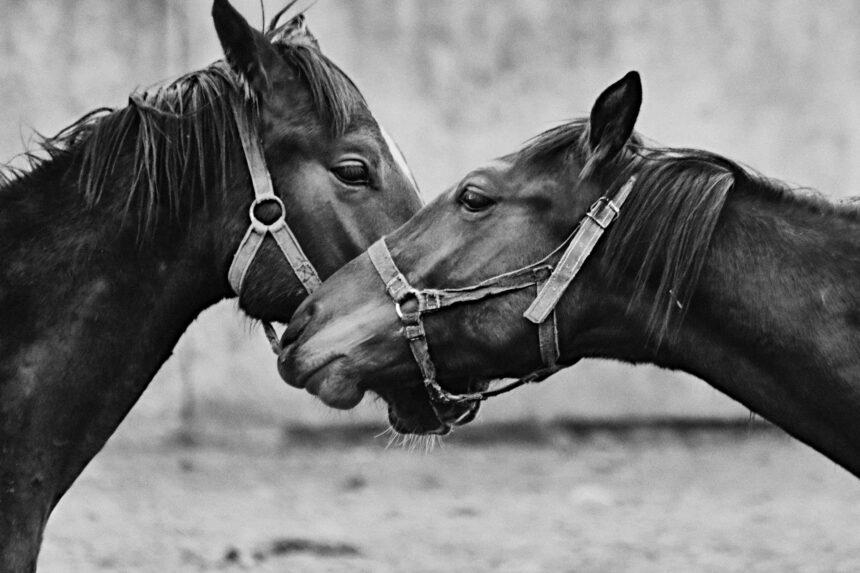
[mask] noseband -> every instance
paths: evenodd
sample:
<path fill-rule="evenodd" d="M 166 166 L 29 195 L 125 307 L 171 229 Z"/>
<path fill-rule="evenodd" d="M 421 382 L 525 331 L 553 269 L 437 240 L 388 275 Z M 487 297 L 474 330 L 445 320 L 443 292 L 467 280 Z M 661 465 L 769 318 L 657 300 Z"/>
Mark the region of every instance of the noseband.
<path fill-rule="evenodd" d="M 449 289 L 418 289 L 412 286 L 397 267 L 383 237 L 368 248 L 368 254 L 389 295 L 394 301 L 395 309 L 414 358 L 419 368 L 435 415 L 444 425 L 439 408 L 452 404 L 470 405 L 507 392 L 528 383 L 539 382 L 560 369 L 558 362 L 560 354 L 555 309 L 560 299 L 582 267 L 603 234 L 619 214 L 635 183 L 635 177 L 631 177 L 612 199 L 603 196 L 594 203 L 569 237 L 543 259 L 522 268 L 492 277 L 472 286 Z M 469 303 L 535 286 L 537 296 L 522 316 L 537 325 L 542 367 L 535 371 L 500 388 L 464 394 L 454 394 L 441 387 L 436 378 L 436 368 L 431 358 L 422 316 L 454 305 Z M 563 253 L 556 263 L 552 262 L 563 249 Z"/>
<path fill-rule="evenodd" d="M 281 199 L 275 194 L 270 174 L 267 168 L 260 139 L 255 129 L 250 125 L 248 114 L 238 106 L 233 106 L 234 117 L 251 179 L 255 197 L 249 209 L 250 224 L 234 255 L 228 273 L 229 283 L 236 294 L 240 295 L 249 269 L 267 235 L 272 236 L 298 279 L 309 295 L 322 283 L 315 269 L 305 254 L 285 220 L 285 207 Z M 263 322 L 265 332 L 274 351 L 277 355 L 280 351 L 280 343 L 272 325 L 267 322 Z M 257 210 L 266 205 L 273 205 L 279 209 L 276 217 L 266 217 L 266 222 L 258 218 Z"/>

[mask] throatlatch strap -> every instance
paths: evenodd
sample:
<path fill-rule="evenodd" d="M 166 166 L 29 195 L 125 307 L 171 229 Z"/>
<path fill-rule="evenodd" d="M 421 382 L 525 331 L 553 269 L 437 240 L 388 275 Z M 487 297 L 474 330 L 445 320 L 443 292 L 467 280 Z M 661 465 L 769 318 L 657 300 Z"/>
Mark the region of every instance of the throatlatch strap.
<path fill-rule="evenodd" d="M 635 177 L 631 177 L 622 187 L 612 201 L 603 196 L 591 206 L 578 231 L 569 244 L 552 274 L 535 299 L 523 315 L 526 319 L 536 324 L 542 324 L 555 308 L 563 294 L 582 267 L 585 261 L 605 231 L 617 216 L 621 207 L 629 195 L 635 182 Z"/>

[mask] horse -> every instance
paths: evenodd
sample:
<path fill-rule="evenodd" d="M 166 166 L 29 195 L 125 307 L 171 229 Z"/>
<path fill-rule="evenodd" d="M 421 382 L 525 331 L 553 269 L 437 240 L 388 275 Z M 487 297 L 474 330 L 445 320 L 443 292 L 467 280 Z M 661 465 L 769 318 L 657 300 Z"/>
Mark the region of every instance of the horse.
<path fill-rule="evenodd" d="M 511 387 L 489 389 L 492 379 L 516 378 L 514 385 L 536 382 L 586 356 L 649 364 L 692 373 L 860 477 L 860 226 L 860 209 L 856 203 L 836 203 L 812 192 L 802 192 L 715 153 L 699 150 L 661 147 L 633 131 L 643 97 L 639 73 L 631 72 L 599 95 L 588 118 L 568 122 L 537 135 L 519 150 L 473 170 L 404 225 L 337 272 L 297 310 L 283 339 L 287 347 L 278 359 L 280 375 L 336 407 L 350 406 L 371 390 L 387 401 L 392 428 L 405 433 L 443 433 L 474 418 L 479 402 Z"/>
<path fill-rule="evenodd" d="M 319 48 L 301 13 L 280 26 L 289 5 L 275 17 L 265 34 L 251 27 L 227 0 L 214 0 L 212 18 L 226 58 L 166 84 L 132 94 L 126 108 L 93 110 L 30 153 L 30 168 L 6 168 L 0 190 L 0 438 L 0 571 L 34 571 L 44 529 L 54 506 L 124 418 L 173 349 L 181 334 L 202 310 L 223 299 L 238 296 L 238 306 L 253 320 L 286 321 L 311 289 L 378 238 L 406 221 L 423 203 L 401 152 L 376 122 L 358 88 Z"/>

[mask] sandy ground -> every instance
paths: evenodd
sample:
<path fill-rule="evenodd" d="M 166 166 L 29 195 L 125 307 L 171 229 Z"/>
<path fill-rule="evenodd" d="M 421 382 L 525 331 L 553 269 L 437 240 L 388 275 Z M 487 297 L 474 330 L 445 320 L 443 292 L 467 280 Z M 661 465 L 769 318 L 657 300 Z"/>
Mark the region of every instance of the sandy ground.
<path fill-rule="evenodd" d="M 48 528 L 40 562 L 41 572 L 306 571 L 430 572 L 631 571 L 860 571 L 860 482 L 819 455 L 778 433 L 666 432 L 600 433 L 494 443 L 459 443 L 455 438 L 429 452 L 385 447 L 386 438 L 358 439 L 359 447 L 320 445 L 298 439 L 289 446 L 208 446 L 192 448 L 111 444 L 91 465 L 56 509 Z"/>

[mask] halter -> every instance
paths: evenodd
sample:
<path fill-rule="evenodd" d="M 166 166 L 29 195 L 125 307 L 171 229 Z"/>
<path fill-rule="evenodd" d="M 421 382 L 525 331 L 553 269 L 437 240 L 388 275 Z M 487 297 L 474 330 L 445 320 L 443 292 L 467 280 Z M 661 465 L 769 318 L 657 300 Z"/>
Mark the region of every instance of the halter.
<path fill-rule="evenodd" d="M 525 384 L 539 382 L 560 369 L 558 361 L 560 355 L 556 315 L 556 306 L 603 234 L 619 214 L 635 183 L 635 175 L 621 187 L 613 199 L 604 196 L 595 201 L 570 235 L 546 257 L 525 267 L 489 278 L 472 286 L 449 289 L 417 289 L 411 285 L 395 264 L 384 238 L 379 239 L 368 250 L 369 257 L 395 304 L 395 309 L 414 358 L 418 366 L 435 415 L 441 423 L 439 407 L 454 404 L 475 404 L 514 389 Z M 423 316 L 454 305 L 473 302 L 532 287 L 536 287 L 536 297 L 522 316 L 537 325 L 542 367 L 531 373 L 497 389 L 461 394 L 451 393 L 440 386 L 436 378 L 436 369 L 431 357 L 423 320 Z M 564 249 L 563 253 L 555 265 L 551 262 Z M 412 310 L 405 310 L 406 303 L 413 301 Z"/>
<path fill-rule="evenodd" d="M 261 140 L 250 124 L 246 113 L 238 107 L 233 107 L 234 117 L 251 179 L 255 197 L 249 209 L 250 224 L 234 255 L 228 273 L 229 283 L 236 294 L 240 295 L 249 269 L 267 235 L 271 235 L 276 242 L 290 266 L 308 294 L 312 292 L 322 283 L 315 269 L 305 254 L 285 220 L 285 207 L 281 199 L 275 194 L 270 174 L 266 166 Z M 261 221 L 257 215 L 257 209 L 263 205 L 276 205 L 279 211 L 277 216 L 269 222 Z M 274 352 L 278 354 L 280 350 L 280 344 L 274 329 L 270 323 L 263 322 L 264 330 Z"/>

